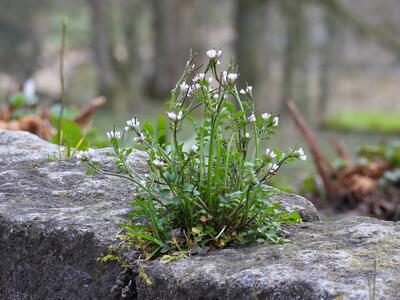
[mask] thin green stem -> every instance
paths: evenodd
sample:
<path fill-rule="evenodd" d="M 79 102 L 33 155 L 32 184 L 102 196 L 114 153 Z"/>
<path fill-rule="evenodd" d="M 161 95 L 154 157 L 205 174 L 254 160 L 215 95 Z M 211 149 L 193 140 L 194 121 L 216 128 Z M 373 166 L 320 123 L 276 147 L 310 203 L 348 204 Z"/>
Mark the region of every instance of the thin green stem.
<path fill-rule="evenodd" d="M 258 160 L 258 150 L 259 146 L 258 142 L 257 127 L 256 122 L 254 122 L 254 141 L 255 151 L 255 155 L 253 155 L 253 164 L 257 158 Z"/>
<path fill-rule="evenodd" d="M 230 154 L 233 141 L 235 138 L 235 134 L 234 132 L 231 136 L 231 137 L 228 144 L 226 160 L 225 164 L 224 177 L 224 186 L 228 185 L 227 184 L 227 181 L 229 170 Z"/>
<path fill-rule="evenodd" d="M 208 160 L 207 179 L 207 188 L 208 202 L 208 206 L 211 207 L 213 206 L 211 202 L 211 190 L 212 164 L 213 158 L 214 142 L 215 126 L 216 128 L 215 120 L 218 117 L 212 117 L 211 126 L 211 130 L 209 146 Z"/>
<path fill-rule="evenodd" d="M 60 146 L 61 144 L 61 131 L 62 121 L 66 99 L 65 89 L 64 72 L 64 56 L 66 39 L 67 25 L 67 20 L 64 18 L 62 22 L 61 46 L 60 51 L 60 66 L 59 70 L 60 88 L 61 88 L 60 93 L 60 110 L 57 127 L 57 136 L 59 144 Z"/>

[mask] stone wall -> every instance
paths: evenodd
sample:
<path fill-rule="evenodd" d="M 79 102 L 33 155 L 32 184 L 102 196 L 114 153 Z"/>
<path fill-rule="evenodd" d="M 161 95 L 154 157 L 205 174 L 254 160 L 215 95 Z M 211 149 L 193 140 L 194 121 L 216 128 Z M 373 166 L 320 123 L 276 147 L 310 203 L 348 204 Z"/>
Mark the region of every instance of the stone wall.
<path fill-rule="evenodd" d="M 298 207 L 304 221 L 314 221 L 289 227 L 291 243 L 281 245 L 264 245 L 224 250 L 167 263 L 156 261 L 144 265 L 144 272 L 150 281 L 150 285 L 134 272 L 121 276 L 122 268 L 115 264 L 103 264 L 96 261 L 100 253 L 106 253 L 108 245 L 117 243 L 116 235 L 121 231 L 117 224 L 125 222 L 130 208 L 129 203 L 134 195 L 133 187 L 124 180 L 102 176 L 86 176 L 84 166 L 78 165 L 76 159 L 53 159 L 58 153 L 58 147 L 43 141 L 29 133 L 0 131 L 0 299 L 122 299 L 121 287 L 128 291 L 126 299 L 370 299 L 368 279 L 376 276 L 376 299 L 400 299 L 400 224 L 365 218 L 355 218 L 331 222 L 321 222 L 313 205 L 304 198 L 294 195 L 282 194 L 273 199 L 289 210 Z M 139 172 L 146 172 L 146 155 L 138 151 L 131 156 L 131 161 Z M 96 159 L 101 161 L 109 168 L 113 168 L 112 159 L 106 155 L 109 149 L 101 149 L 96 152 Z M 378 267 L 374 273 L 374 258 Z"/>

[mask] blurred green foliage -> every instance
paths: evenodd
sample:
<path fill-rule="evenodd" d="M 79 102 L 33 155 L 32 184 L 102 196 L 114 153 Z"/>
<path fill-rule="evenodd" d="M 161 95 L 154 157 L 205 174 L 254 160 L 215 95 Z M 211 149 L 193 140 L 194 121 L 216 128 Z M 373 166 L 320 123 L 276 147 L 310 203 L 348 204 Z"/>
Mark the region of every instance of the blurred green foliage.
<path fill-rule="evenodd" d="M 400 133 L 400 113 L 392 113 L 373 111 L 345 111 L 330 117 L 328 117 L 324 120 L 323 125 L 328 128 L 349 131 L 371 132 L 388 133 Z"/>

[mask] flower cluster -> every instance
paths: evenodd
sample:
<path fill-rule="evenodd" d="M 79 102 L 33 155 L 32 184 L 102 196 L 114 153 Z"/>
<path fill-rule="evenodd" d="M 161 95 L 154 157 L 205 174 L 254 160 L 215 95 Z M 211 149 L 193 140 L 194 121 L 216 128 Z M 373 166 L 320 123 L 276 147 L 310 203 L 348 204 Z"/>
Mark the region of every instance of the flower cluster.
<path fill-rule="evenodd" d="M 234 84 L 237 79 L 239 75 L 237 73 L 231 72 L 228 73 L 227 71 L 223 71 L 222 76 L 223 83 L 227 83 Z"/>
<path fill-rule="evenodd" d="M 252 86 L 247 86 L 245 90 L 243 89 L 240 90 L 240 94 L 247 95 L 251 97 L 252 97 Z"/>
<path fill-rule="evenodd" d="M 183 113 L 182 111 L 179 111 L 177 114 L 173 112 L 168 112 L 167 114 L 170 120 L 174 122 L 176 122 L 182 119 Z"/>
<path fill-rule="evenodd" d="M 164 163 L 159 157 L 157 157 L 151 162 L 157 167 L 162 167 L 165 165 L 165 161 Z"/>
<path fill-rule="evenodd" d="M 206 51 L 207 57 L 211 60 L 209 61 L 214 62 L 219 65 L 220 63 L 219 59 L 221 58 L 223 53 L 222 50 L 217 50 L 214 48 L 213 48 Z"/>
<path fill-rule="evenodd" d="M 125 131 L 128 131 L 133 130 L 138 132 L 140 129 L 140 123 L 136 117 L 132 119 L 127 121 L 126 124 L 128 125 L 125 127 Z"/>
<path fill-rule="evenodd" d="M 238 72 L 236 66 L 231 65 L 221 72 L 218 68 L 223 51 L 213 48 L 206 51 L 208 62 L 203 70 L 194 63 L 194 58 L 190 58 L 180 79 L 172 91 L 167 114 L 169 125 L 165 130 L 157 131 L 152 125 L 147 123 L 141 127 L 138 119 L 134 118 L 127 121 L 124 135 L 115 130 L 107 133 L 116 153 L 118 170 L 124 174 L 117 174 L 131 181 L 144 193 L 139 193 L 134 203 L 136 208 L 131 216 L 148 219 L 144 226 L 125 225 L 131 238 L 141 240 L 140 245 L 151 245 L 145 252 L 162 253 L 208 247 L 222 247 L 232 241 L 262 241 L 283 242 L 280 223 L 300 221 L 296 214 L 281 212 L 278 205 L 269 203 L 268 199 L 276 190 L 270 186 L 270 180 L 285 163 L 294 159 L 305 160 L 306 156 L 302 148 L 286 151 L 272 150 L 266 145 L 269 138 L 279 126 L 279 116 L 269 113 L 258 113 L 254 107 L 253 88 L 249 85 L 239 91 L 237 87 Z M 123 140 L 130 132 L 135 134 L 133 141 L 147 152 L 149 174 L 145 179 L 125 162 L 133 149 L 124 146 Z M 193 139 L 189 144 L 182 142 L 180 132 L 183 128 L 187 131 L 193 125 Z M 204 114 L 200 120 L 190 116 L 196 109 Z M 81 160 L 90 160 L 90 153 L 80 153 Z M 179 238 L 174 234 L 182 231 Z M 95 166 L 97 172 L 102 171 Z"/>
<path fill-rule="evenodd" d="M 265 152 L 265 154 L 267 158 L 268 159 L 272 160 L 272 159 L 276 158 L 276 153 L 268 148 L 267 148 Z"/>
<path fill-rule="evenodd" d="M 89 148 L 87 151 L 80 151 L 76 153 L 76 158 L 78 159 L 78 163 L 83 162 L 87 162 L 93 159 L 95 155 L 95 151 L 94 150 Z"/>
<path fill-rule="evenodd" d="M 252 114 L 248 117 L 249 122 L 253 122 L 252 123 L 256 122 L 256 117 L 254 113 Z"/>
<path fill-rule="evenodd" d="M 132 131 L 136 133 L 136 135 L 133 139 L 134 143 L 141 144 L 145 142 L 146 138 L 146 136 L 141 132 L 139 119 L 135 117 L 126 122 L 126 124 L 127 126 L 123 129 L 127 132 Z"/>
<path fill-rule="evenodd" d="M 299 159 L 304 161 L 307 160 L 307 157 L 304 152 L 302 148 L 300 148 L 294 152 L 295 156 L 299 158 Z"/>
<path fill-rule="evenodd" d="M 112 140 L 113 138 L 117 139 L 121 139 L 122 135 L 121 137 L 121 132 L 119 131 L 109 131 L 111 132 L 107 132 L 106 134 L 109 140 Z"/>

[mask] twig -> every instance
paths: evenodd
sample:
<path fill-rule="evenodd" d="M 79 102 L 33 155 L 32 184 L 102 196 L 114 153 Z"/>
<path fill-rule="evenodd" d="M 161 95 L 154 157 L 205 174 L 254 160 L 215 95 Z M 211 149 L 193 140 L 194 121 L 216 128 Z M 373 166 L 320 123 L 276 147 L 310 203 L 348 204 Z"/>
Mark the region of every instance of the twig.
<path fill-rule="evenodd" d="M 333 168 L 328 161 L 323 155 L 319 149 L 315 137 L 311 131 L 308 127 L 304 119 L 301 115 L 296 106 L 294 102 L 290 100 L 286 103 L 290 114 L 300 132 L 308 144 L 310 148 L 311 152 L 317 171 L 321 177 L 327 193 L 327 197 L 330 199 L 335 199 L 335 197 L 338 193 L 337 187 L 335 185 L 332 181 L 332 177 L 335 173 Z"/>
<path fill-rule="evenodd" d="M 80 127 L 84 127 L 89 121 L 98 108 L 102 106 L 106 103 L 106 98 L 102 96 L 101 96 L 92 100 L 87 106 L 83 108 L 77 116 L 76 115 L 75 121 Z"/>
<path fill-rule="evenodd" d="M 347 162 L 350 162 L 350 156 L 342 143 L 339 142 L 336 138 L 332 138 L 331 141 L 331 143 L 335 151 L 339 158 Z"/>

